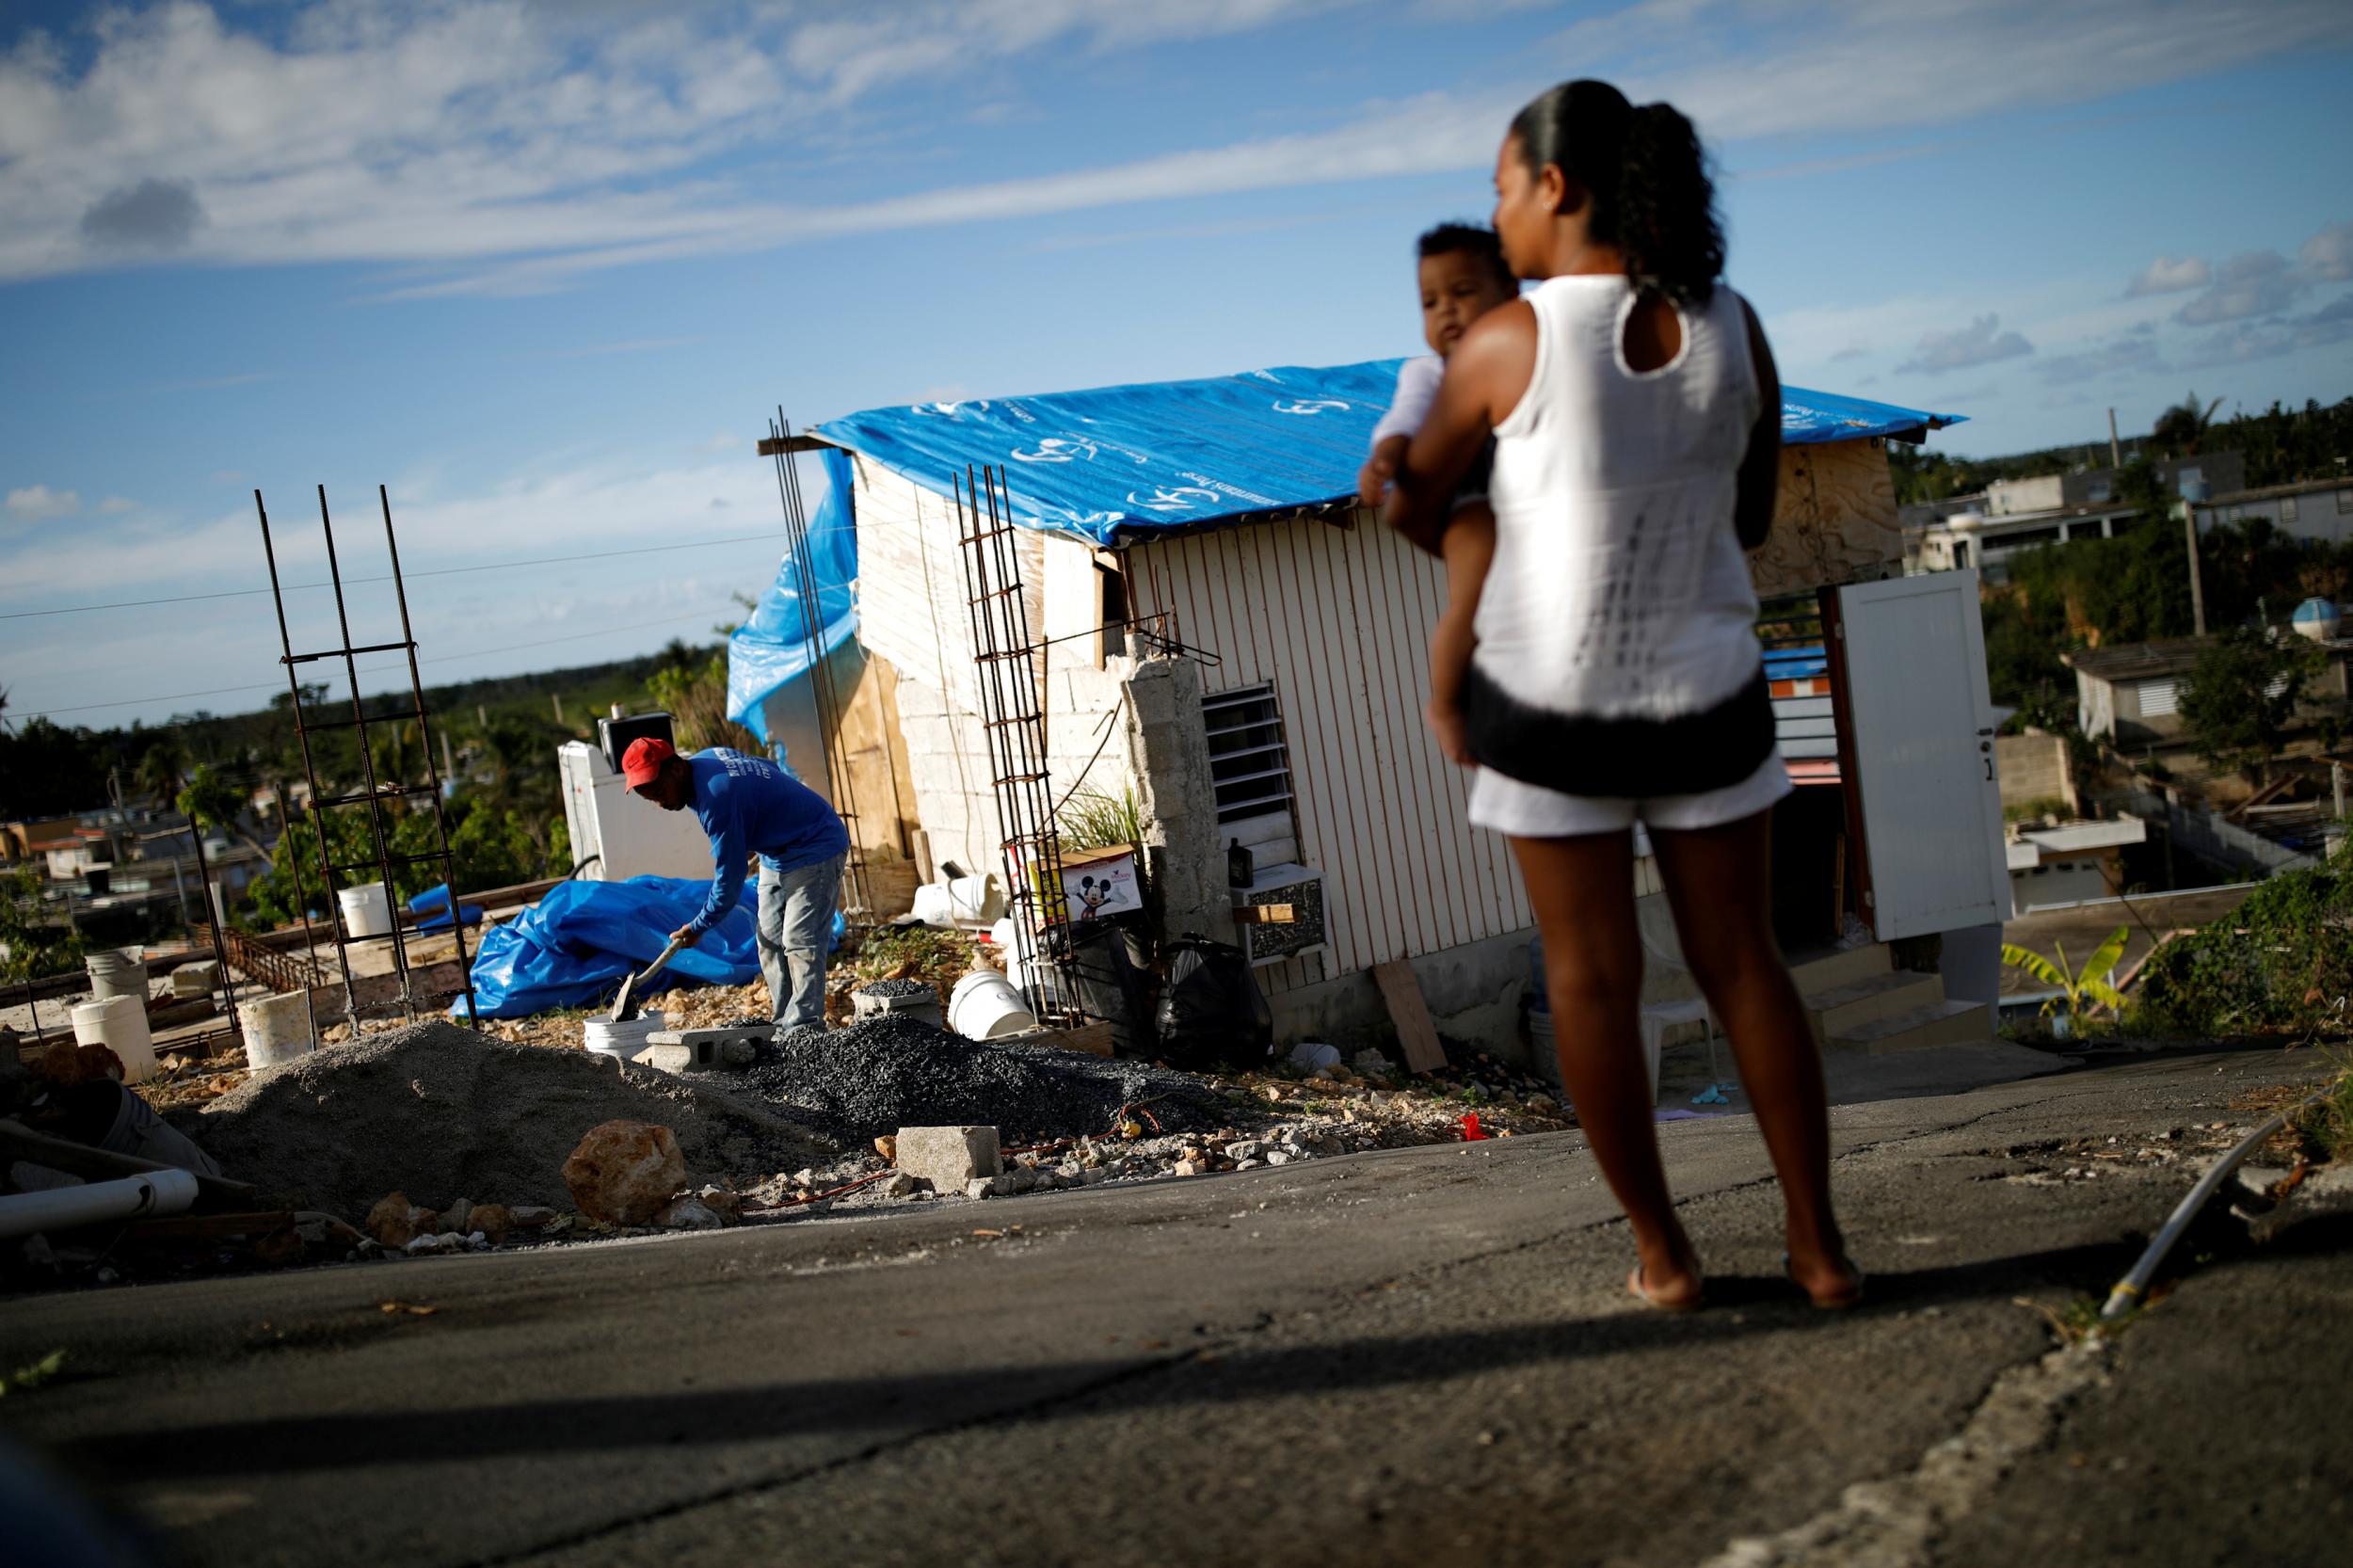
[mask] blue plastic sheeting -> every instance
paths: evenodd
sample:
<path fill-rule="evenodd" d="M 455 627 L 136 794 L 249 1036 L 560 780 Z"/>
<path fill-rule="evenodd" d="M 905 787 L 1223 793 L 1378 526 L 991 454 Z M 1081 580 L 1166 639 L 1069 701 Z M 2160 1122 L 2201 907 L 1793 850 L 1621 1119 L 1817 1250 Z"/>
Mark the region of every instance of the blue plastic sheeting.
<path fill-rule="evenodd" d="M 1828 666 L 1826 649 L 1818 646 L 1766 650 L 1764 664 L 1769 680 L 1777 680 L 1810 679 L 1826 675 Z"/>
<path fill-rule="evenodd" d="M 1281 367 L 1227 376 L 993 400 L 973 400 L 868 410 L 825 424 L 813 432 L 945 496 L 971 467 L 1003 468 L 1016 522 L 1103 544 L 1272 511 L 1327 504 L 1353 495 L 1374 426 L 1393 397 L 1400 360 L 1321 368 Z M 1784 439 L 1795 444 L 1926 432 L 1960 418 L 1784 387 Z"/>
<path fill-rule="evenodd" d="M 611 1000 L 627 974 L 650 963 L 667 943 L 669 934 L 693 919 L 710 894 L 711 881 L 642 876 L 620 882 L 568 881 L 558 886 L 520 917 L 486 932 L 472 969 L 477 1013 L 484 1017 L 520 1017 L 558 1007 L 591 1005 Z M 759 977 L 755 940 L 757 881 L 748 879 L 738 905 L 694 947 L 680 951 L 648 986 L 648 994 L 686 982 L 744 985 Z M 451 1011 L 462 1016 L 462 997 Z"/>
<path fill-rule="evenodd" d="M 774 694 L 807 672 L 812 661 L 798 559 L 789 552 L 780 563 L 775 581 L 744 624 L 729 638 L 728 663 L 728 716 L 750 729 L 764 744 L 770 742 L 764 706 Z M 828 449 L 819 454 L 824 487 L 808 524 L 808 555 L 812 564 L 823 653 L 829 653 L 855 632 L 856 624 L 852 586 L 856 571 L 856 537 L 850 503 L 851 467 L 847 453 Z"/>
<path fill-rule="evenodd" d="M 421 918 L 417 926 L 418 931 L 428 933 L 449 930 L 451 923 L 448 905 L 451 895 L 449 886 L 445 883 L 408 900 L 408 907 Z M 469 927 L 479 925 L 485 917 L 485 909 L 479 904 L 465 904 L 459 906 L 459 920 Z"/>

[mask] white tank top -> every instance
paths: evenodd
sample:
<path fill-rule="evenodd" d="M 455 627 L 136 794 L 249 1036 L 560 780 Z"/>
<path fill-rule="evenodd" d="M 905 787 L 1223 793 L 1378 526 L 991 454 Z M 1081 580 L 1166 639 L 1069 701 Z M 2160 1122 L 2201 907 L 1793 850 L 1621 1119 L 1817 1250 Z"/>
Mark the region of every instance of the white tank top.
<path fill-rule="evenodd" d="M 1497 429 L 1490 496 L 1498 541 L 1476 613 L 1477 664 L 1498 687 L 1539 709 L 1601 717 L 1669 718 L 1712 708 L 1755 678 L 1762 657 L 1753 628 L 1758 605 L 1734 524 L 1736 475 L 1761 408 L 1740 297 L 1720 285 L 1705 305 L 1681 309 L 1682 349 L 1665 367 L 1638 374 L 1623 359 L 1624 327 L 1637 296 L 1622 276 L 1571 276 L 1549 279 L 1529 296 L 1538 323 L 1538 354 L 1527 393 Z"/>

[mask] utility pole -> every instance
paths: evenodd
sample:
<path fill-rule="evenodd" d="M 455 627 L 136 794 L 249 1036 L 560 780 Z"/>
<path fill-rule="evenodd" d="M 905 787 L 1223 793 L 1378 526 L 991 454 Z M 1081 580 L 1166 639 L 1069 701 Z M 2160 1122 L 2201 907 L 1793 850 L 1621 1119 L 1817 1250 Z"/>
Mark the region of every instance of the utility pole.
<path fill-rule="evenodd" d="M 2121 469 L 2121 449 L 2115 409 L 2111 407 L 2107 411 L 2110 431 L 2111 465 L 2115 468 Z"/>
<path fill-rule="evenodd" d="M 563 706 L 560 693 L 552 694 L 552 697 L 555 721 L 560 725 L 564 722 Z"/>
<path fill-rule="evenodd" d="M 2194 634 L 2201 639 L 2206 635 L 2206 623 L 2203 603 L 2198 536 L 2194 502 L 2184 501 L 2182 507 L 2187 548 L 2189 577 L 2193 612 Z"/>

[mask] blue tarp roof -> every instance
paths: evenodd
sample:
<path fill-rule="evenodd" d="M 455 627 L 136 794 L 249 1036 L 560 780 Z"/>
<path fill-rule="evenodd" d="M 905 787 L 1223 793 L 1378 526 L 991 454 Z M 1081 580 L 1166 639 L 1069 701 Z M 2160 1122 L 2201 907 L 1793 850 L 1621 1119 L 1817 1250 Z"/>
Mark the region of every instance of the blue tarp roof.
<path fill-rule="evenodd" d="M 1327 504 L 1353 495 L 1372 430 L 1393 396 L 1400 359 L 1329 367 L 1280 367 L 1216 377 L 1010 398 L 936 403 L 868 410 L 824 424 L 812 434 L 861 455 L 943 496 L 968 468 L 1002 467 L 1016 522 L 1104 543 L 1158 532 L 1197 528 L 1250 515 Z M 1887 435 L 1913 440 L 1963 418 L 1784 387 L 1784 440 L 1795 445 Z"/>
<path fill-rule="evenodd" d="M 775 581 L 746 620 L 729 638 L 728 660 L 728 717 L 748 728 L 774 752 L 777 746 L 767 728 L 767 698 L 805 673 L 813 660 L 800 560 L 790 552 L 782 556 Z M 808 527 L 808 563 L 813 569 L 821 654 L 829 653 L 855 632 L 856 621 L 852 585 L 856 574 L 856 536 L 850 510 L 851 474 L 848 456 L 838 450 L 818 455 L 824 488 Z M 777 757 L 796 768 L 805 760 Z"/>

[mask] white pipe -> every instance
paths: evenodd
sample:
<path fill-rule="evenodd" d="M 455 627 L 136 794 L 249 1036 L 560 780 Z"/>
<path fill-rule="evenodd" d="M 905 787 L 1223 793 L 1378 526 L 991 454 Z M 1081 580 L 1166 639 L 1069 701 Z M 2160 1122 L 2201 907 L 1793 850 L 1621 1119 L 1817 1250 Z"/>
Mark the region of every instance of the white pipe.
<path fill-rule="evenodd" d="M 2224 1155 L 2183 1199 L 2129 1272 L 2114 1286 L 2099 1315 L 2103 1320 L 2114 1320 L 2147 1302 L 2146 1291 L 2169 1250 L 2241 1162 L 2287 1124 L 2288 1118 L 2334 1091 L 2332 1084 L 2266 1120 Z"/>
<path fill-rule="evenodd" d="M 0 1197 L 0 1239 L 122 1220 L 176 1214 L 190 1208 L 198 1194 L 198 1177 L 187 1170 L 168 1169 L 114 1180 L 58 1188 Z"/>

